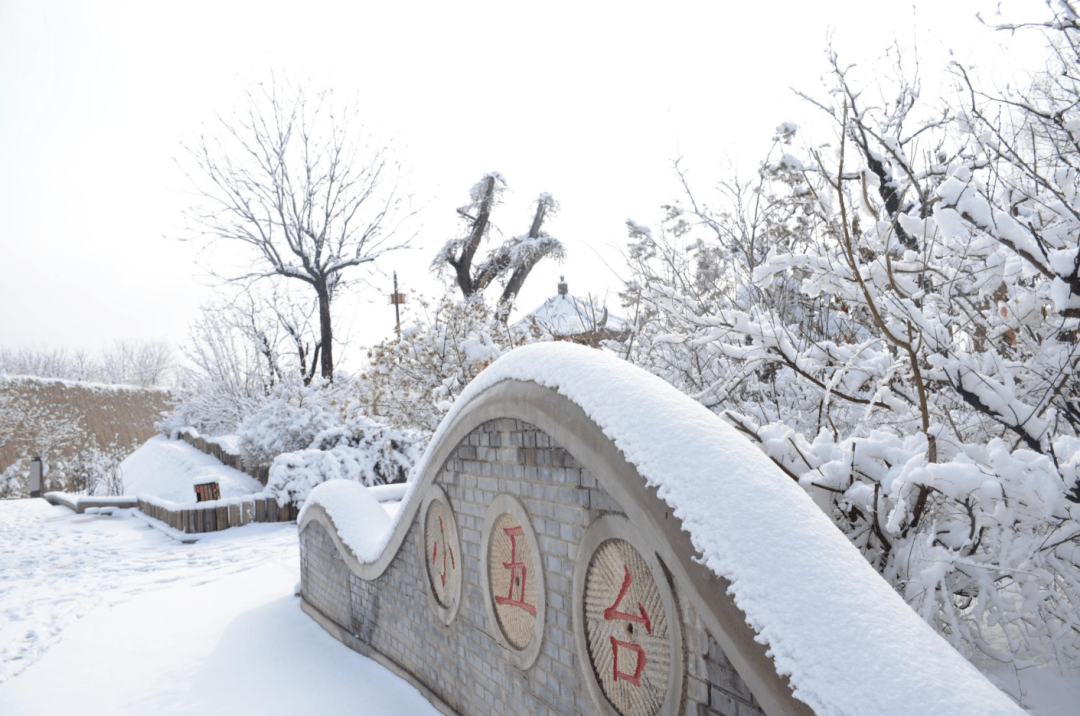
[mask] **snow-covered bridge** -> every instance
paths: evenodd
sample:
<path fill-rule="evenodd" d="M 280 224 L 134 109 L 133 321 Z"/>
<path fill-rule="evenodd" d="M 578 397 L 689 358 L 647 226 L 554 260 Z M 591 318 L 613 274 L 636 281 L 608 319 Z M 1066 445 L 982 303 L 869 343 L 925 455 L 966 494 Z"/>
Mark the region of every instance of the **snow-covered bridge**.
<path fill-rule="evenodd" d="M 653 376 L 599 351 L 567 344 L 541 344 L 518 349 L 493 364 L 470 385 L 436 433 L 397 511 L 386 512 L 370 492 L 354 482 L 329 482 L 315 489 L 300 516 L 303 602 L 306 610 L 339 640 L 404 675 L 445 713 L 670 715 L 683 714 L 962 715 L 1023 714 L 912 611 L 802 491 L 755 448 L 709 411 Z"/>

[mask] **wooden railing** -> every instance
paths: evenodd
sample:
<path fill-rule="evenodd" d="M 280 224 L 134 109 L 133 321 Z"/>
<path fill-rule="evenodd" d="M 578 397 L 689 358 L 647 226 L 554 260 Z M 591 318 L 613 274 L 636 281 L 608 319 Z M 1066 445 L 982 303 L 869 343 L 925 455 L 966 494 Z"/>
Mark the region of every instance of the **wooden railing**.
<path fill-rule="evenodd" d="M 269 465 L 250 465 L 243 459 L 241 455 L 229 452 L 219 444 L 205 439 L 189 430 L 183 430 L 177 437 L 203 452 L 214 457 L 224 464 L 257 479 L 264 487 L 268 480 Z"/>
<path fill-rule="evenodd" d="M 140 496 L 138 498 L 138 509 L 144 514 L 178 531 L 189 534 L 211 532 L 252 523 L 281 522 L 295 521 L 300 508 L 294 504 L 279 505 L 275 496 L 265 493 L 192 504 L 182 504 Z"/>

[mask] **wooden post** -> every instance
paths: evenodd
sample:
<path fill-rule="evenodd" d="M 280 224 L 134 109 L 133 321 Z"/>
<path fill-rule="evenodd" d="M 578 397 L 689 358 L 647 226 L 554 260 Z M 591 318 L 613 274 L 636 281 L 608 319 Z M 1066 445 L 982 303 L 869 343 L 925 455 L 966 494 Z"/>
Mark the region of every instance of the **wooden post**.
<path fill-rule="evenodd" d="M 405 294 L 399 292 L 396 271 L 393 271 L 393 277 L 394 289 L 391 295 L 391 302 L 395 308 L 396 326 L 395 330 L 399 340 L 401 335 L 400 318 L 400 305 L 405 302 Z"/>

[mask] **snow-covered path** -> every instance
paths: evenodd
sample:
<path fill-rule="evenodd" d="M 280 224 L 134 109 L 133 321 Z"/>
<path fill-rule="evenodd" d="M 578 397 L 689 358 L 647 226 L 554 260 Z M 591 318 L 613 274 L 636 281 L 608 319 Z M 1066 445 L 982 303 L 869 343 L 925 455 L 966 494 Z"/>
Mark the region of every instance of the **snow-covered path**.
<path fill-rule="evenodd" d="M 0 684 L 23 671 L 57 642 L 63 629 L 99 605 L 110 606 L 127 601 L 135 595 L 176 583 L 198 584 L 220 578 L 296 552 L 296 530 L 261 524 L 237 538 L 212 537 L 192 545 L 181 545 L 122 511 L 117 516 L 75 515 L 65 508 L 52 506 L 42 500 L 0 501 Z"/>
<path fill-rule="evenodd" d="M 81 516 L 38 500 L 0 501 L 0 711 L 4 716 L 82 714 L 258 713 L 263 714 L 334 713 L 437 713 L 417 691 L 370 660 L 345 648 L 302 613 L 293 590 L 300 576 L 295 524 L 253 525 L 208 536 L 194 545 L 180 545 L 122 510 L 113 516 Z"/>

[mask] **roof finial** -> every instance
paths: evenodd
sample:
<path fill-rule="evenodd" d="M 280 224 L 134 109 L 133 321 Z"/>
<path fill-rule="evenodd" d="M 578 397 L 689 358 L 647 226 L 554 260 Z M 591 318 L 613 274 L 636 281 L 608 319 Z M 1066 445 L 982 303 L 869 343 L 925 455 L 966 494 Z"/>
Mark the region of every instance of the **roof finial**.
<path fill-rule="evenodd" d="M 565 280 L 565 276 L 560 275 L 560 281 L 558 285 L 558 295 L 568 295 L 568 286 Z"/>

